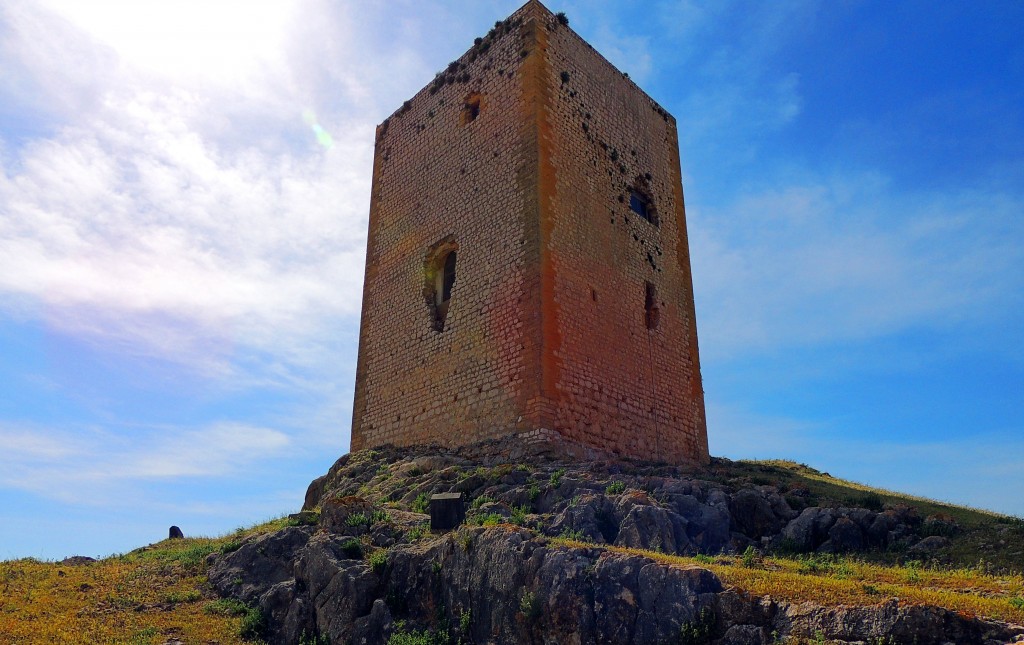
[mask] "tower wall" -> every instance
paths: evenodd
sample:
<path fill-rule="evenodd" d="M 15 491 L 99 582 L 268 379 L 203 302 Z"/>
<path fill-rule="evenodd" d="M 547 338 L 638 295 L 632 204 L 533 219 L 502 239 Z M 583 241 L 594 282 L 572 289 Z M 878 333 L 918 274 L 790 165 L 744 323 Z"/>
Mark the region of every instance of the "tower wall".
<path fill-rule="evenodd" d="M 524 33 L 510 26 L 521 19 L 522 9 L 378 127 L 376 142 L 352 435 L 352 449 L 384 444 L 464 443 L 528 428 L 523 419 L 530 384 L 535 383 L 540 344 L 524 339 L 524 330 L 537 310 L 529 295 L 536 291 L 536 215 L 536 136 L 530 107 L 525 100 L 521 75 Z M 445 240 L 457 245 L 456 277 L 442 330 L 435 329 L 427 294 L 427 262 L 431 247 Z M 477 118 L 468 120 L 467 99 L 479 99 Z"/>
<path fill-rule="evenodd" d="M 555 429 L 568 438 L 631 455 L 654 456 L 672 461 L 687 458 L 707 459 L 708 449 L 675 120 L 571 30 L 557 27 L 542 32 L 546 57 L 545 81 L 551 89 L 543 129 L 550 133 L 549 144 L 542 154 L 550 157 L 555 179 L 550 197 L 550 233 L 545 240 L 552 250 L 553 306 L 558 321 L 557 347 L 552 348 L 557 376 Z M 630 210 L 630 196 L 634 189 L 651 200 L 657 225 Z M 648 328 L 647 291 L 653 288 L 657 321 L 653 329 Z"/>
<path fill-rule="evenodd" d="M 675 461 L 708 459 L 675 120 L 538 2 L 530 2 L 497 27 L 378 128 L 351 448 L 387 444 L 458 444 L 543 429 L 601 451 Z M 456 277 L 444 325 L 438 327 L 430 300 L 430 259 L 438 245 L 457 249 Z M 640 190 L 657 216 L 657 225 L 630 211 L 630 190 Z M 657 325 L 650 326 L 652 303 Z"/>

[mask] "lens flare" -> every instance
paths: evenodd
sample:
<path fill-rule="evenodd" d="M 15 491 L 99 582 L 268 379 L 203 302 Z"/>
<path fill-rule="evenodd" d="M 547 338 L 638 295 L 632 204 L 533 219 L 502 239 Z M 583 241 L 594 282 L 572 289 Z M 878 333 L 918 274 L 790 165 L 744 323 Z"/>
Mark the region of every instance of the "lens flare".
<path fill-rule="evenodd" d="M 326 149 L 330 149 L 334 144 L 333 139 L 329 133 L 318 123 L 314 113 L 310 110 L 303 111 L 303 119 L 312 129 L 319 144 Z"/>

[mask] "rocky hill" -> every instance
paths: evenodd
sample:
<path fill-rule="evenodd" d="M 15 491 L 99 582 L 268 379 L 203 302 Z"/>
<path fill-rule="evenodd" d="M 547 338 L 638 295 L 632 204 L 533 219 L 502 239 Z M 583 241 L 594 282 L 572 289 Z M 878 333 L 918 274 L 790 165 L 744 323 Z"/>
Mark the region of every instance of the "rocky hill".
<path fill-rule="evenodd" d="M 582 462 L 510 442 L 493 442 L 455 450 L 433 448 L 368 450 L 344 456 L 308 489 L 303 509 L 290 517 L 219 538 L 170 540 L 101 561 L 78 558 L 58 563 L 0 562 L 0 642 L 223 643 L 257 639 L 272 643 L 377 643 L 395 645 L 494 643 L 630 643 L 717 644 L 826 643 L 915 644 L 1024 642 L 1024 521 L 863 487 L 790 462 L 732 462 L 721 459 L 702 469 L 623 461 Z M 432 493 L 462 492 L 468 514 L 455 530 L 431 533 L 426 510 Z"/>
<path fill-rule="evenodd" d="M 303 637 L 334 643 L 681 643 L 762 644 L 780 642 L 1001 643 L 1024 640 L 1024 583 L 1019 573 L 1024 561 L 1024 522 L 857 487 L 796 464 L 714 462 L 707 470 L 628 462 L 579 463 L 505 441 L 461 449 L 382 449 L 346 455 L 310 486 L 302 512 L 291 517 L 295 526 L 243 541 L 229 553 L 210 556 L 209 581 L 220 594 L 262 609 L 272 642 L 300 642 Z M 470 507 L 465 525 L 448 533 L 430 534 L 424 513 L 431 493 L 462 492 Z M 962 581 L 966 571 L 1002 573 L 978 587 L 981 577 Z"/>

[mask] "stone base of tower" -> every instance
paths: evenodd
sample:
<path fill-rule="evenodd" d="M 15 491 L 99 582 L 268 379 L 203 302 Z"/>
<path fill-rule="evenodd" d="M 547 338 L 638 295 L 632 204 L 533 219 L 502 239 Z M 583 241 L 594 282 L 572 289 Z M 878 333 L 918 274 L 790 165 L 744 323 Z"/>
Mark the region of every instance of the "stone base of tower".
<path fill-rule="evenodd" d="M 488 439 L 460 442 L 459 438 L 467 435 L 452 434 L 447 441 L 434 441 L 429 443 L 403 442 L 363 446 L 352 451 L 368 448 L 379 448 L 390 445 L 401 447 L 421 446 L 424 454 L 442 452 L 455 454 L 475 460 L 502 462 L 516 461 L 536 456 L 582 462 L 609 461 L 627 461 L 697 467 L 708 464 L 710 459 L 693 459 L 688 456 L 658 454 L 655 450 L 639 453 L 634 453 L 603 449 L 567 437 L 557 431 L 545 428 L 536 428 L 524 431 L 513 430 L 503 435 L 497 434 Z"/>

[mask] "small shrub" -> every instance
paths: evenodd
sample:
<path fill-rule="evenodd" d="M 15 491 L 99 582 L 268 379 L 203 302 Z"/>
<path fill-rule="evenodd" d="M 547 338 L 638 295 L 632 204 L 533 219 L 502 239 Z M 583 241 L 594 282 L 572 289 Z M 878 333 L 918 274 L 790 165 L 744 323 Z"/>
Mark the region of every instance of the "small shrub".
<path fill-rule="evenodd" d="M 585 541 L 585 537 L 581 530 L 572 530 L 567 527 L 562 530 L 559 536 L 560 538 L 574 541 L 581 542 Z"/>
<path fill-rule="evenodd" d="M 565 473 L 565 468 L 559 468 L 551 474 L 550 479 L 550 483 L 553 488 L 558 488 L 560 485 L 563 477 Z"/>
<path fill-rule="evenodd" d="M 559 24 L 563 26 L 569 26 L 569 20 L 567 16 L 564 12 L 559 12 L 556 14 L 556 18 Z"/>
<path fill-rule="evenodd" d="M 204 611 L 209 614 L 228 616 L 237 616 L 245 614 L 249 608 L 246 604 L 238 600 L 229 598 L 223 598 L 207 603 L 204 607 Z"/>
<path fill-rule="evenodd" d="M 405 536 L 408 541 L 415 541 L 419 539 L 425 535 L 428 529 L 428 525 L 425 523 L 416 526 L 406 532 Z"/>
<path fill-rule="evenodd" d="M 884 509 L 884 500 L 878 493 L 870 492 L 854 500 L 857 505 L 872 511 L 879 512 Z"/>
<path fill-rule="evenodd" d="M 625 483 L 620 481 L 616 481 L 609 484 L 606 488 L 606 494 L 610 495 L 614 495 L 622 493 L 625 489 Z"/>
<path fill-rule="evenodd" d="M 363 559 L 363 550 L 362 543 L 356 538 L 350 538 L 341 545 L 341 550 L 349 559 Z"/>
<path fill-rule="evenodd" d="M 875 585 L 871 584 L 863 584 L 862 587 L 862 591 L 868 595 L 880 595 L 881 593 L 879 589 Z"/>
<path fill-rule="evenodd" d="M 759 554 L 753 546 L 748 546 L 741 556 L 742 565 L 747 568 L 756 568 L 759 563 Z"/>
<path fill-rule="evenodd" d="M 427 513 L 429 508 L 430 497 L 426 492 L 419 494 L 412 503 L 411 510 L 418 513 Z"/>
<path fill-rule="evenodd" d="M 489 496 L 485 495 L 481 495 L 473 500 L 471 507 L 472 509 L 476 509 L 480 508 L 483 504 L 489 503 L 495 501 Z"/>
<path fill-rule="evenodd" d="M 1008 601 L 1011 607 L 1016 608 L 1014 609 L 1024 610 L 1024 597 L 1016 597 L 1012 598 Z"/>
<path fill-rule="evenodd" d="M 513 506 L 510 522 L 517 525 L 524 525 L 526 516 L 529 514 L 529 509 L 525 506 Z"/>
<path fill-rule="evenodd" d="M 258 640 L 263 638 L 267 628 L 267 621 L 266 617 L 261 609 L 257 607 L 255 608 L 248 608 L 246 612 L 242 617 L 242 621 L 239 630 L 240 637 L 245 640 Z"/>
<path fill-rule="evenodd" d="M 371 554 L 368 560 L 368 562 L 372 570 L 376 573 L 381 573 L 386 567 L 388 559 L 388 554 L 386 550 L 378 550 Z"/>
<path fill-rule="evenodd" d="M 306 526 L 315 525 L 319 522 L 320 516 L 320 512 L 309 511 L 311 512 L 301 512 L 288 517 L 285 521 L 285 526 Z"/>
<path fill-rule="evenodd" d="M 241 547 L 243 543 L 239 540 L 231 540 L 221 545 L 219 550 L 223 554 L 231 553 L 237 550 Z"/>
<path fill-rule="evenodd" d="M 528 490 L 528 495 L 531 502 L 535 501 L 540 495 L 541 491 L 539 486 L 536 482 L 532 482 Z"/>
<path fill-rule="evenodd" d="M 314 634 L 308 634 L 304 630 L 300 636 L 299 645 L 330 645 L 329 639 L 326 635 Z"/>
<path fill-rule="evenodd" d="M 387 641 L 387 645 L 444 645 L 447 641 L 439 635 L 429 630 L 425 629 L 421 631 L 413 630 L 406 630 L 404 623 L 400 622 L 396 626 L 396 630 Z"/>
<path fill-rule="evenodd" d="M 700 611 L 696 620 L 682 624 L 680 631 L 679 642 L 683 645 L 703 645 L 710 642 L 714 630 L 715 620 L 715 616 L 712 610 L 706 607 Z"/>
<path fill-rule="evenodd" d="M 346 525 L 350 527 L 354 527 L 369 526 L 370 520 L 368 516 L 361 512 L 350 514 L 346 519 Z"/>
<path fill-rule="evenodd" d="M 466 610 L 460 613 L 460 619 L 459 623 L 460 629 L 463 635 L 466 635 L 469 631 L 471 624 L 471 610 Z"/>
<path fill-rule="evenodd" d="M 529 621 L 534 621 L 540 618 L 543 608 L 540 598 L 533 591 L 525 591 L 520 600 L 520 611 Z"/>
<path fill-rule="evenodd" d="M 505 517 L 497 513 L 491 513 L 484 515 L 477 515 L 474 519 L 473 524 L 481 526 L 494 526 L 506 522 Z"/>
<path fill-rule="evenodd" d="M 715 560 L 711 556 L 704 554 L 699 553 L 694 556 L 694 560 L 702 564 L 713 564 Z"/>

